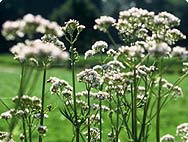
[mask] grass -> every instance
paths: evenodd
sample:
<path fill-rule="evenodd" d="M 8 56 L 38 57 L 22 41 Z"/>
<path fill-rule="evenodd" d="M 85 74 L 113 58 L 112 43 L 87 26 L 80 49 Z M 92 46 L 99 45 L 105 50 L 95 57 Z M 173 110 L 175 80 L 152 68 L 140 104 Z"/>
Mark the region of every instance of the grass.
<path fill-rule="evenodd" d="M 188 79 L 185 79 L 180 85 L 182 88 L 184 93 L 184 97 L 174 100 L 167 105 L 163 110 L 161 114 L 161 135 L 168 133 L 175 135 L 176 126 L 181 123 L 188 122 L 188 86 L 187 88 Z M 9 61 L 13 62 L 10 56 L 3 55 L 5 56 L 0 56 L 0 97 L 6 102 L 10 105 L 10 98 L 16 95 L 19 87 L 20 73 L 20 67 L 8 63 Z M 48 132 L 45 141 L 50 142 L 71 142 L 70 138 L 72 137 L 72 128 L 69 122 L 63 118 L 57 109 L 56 109 L 48 115 L 50 117 L 45 120 L 48 127 Z M 56 76 L 65 80 L 71 83 L 71 74 L 70 70 L 63 68 L 53 68 L 48 70 L 47 74 L 48 78 L 51 76 Z M 32 90 L 32 94 L 40 96 L 42 82 L 39 82 L 42 75 L 42 72 L 35 72 L 32 74 L 39 74 L 39 79 L 30 84 L 34 84 L 37 86 Z M 47 85 L 47 91 L 46 96 L 47 104 L 51 104 L 55 106 L 59 105 L 57 96 L 50 95 L 49 89 L 50 85 Z M 169 81 L 174 82 L 178 75 L 173 74 L 169 74 L 165 76 Z M 153 125 L 151 129 L 151 136 L 149 141 L 155 141 L 155 125 Z M 0 120 L 0 130 L 6 130 L 6 125 L 4 121 Z M 84 90 L 84 86 L 77 83 L 77 91 Z M 0 114 L 7 109 L 0 104 Z M 104 126 L 106 129 L 108 124 L 104 123 Z M 37 141 L 37 134 L 34 139 L 34 141 Z"/>

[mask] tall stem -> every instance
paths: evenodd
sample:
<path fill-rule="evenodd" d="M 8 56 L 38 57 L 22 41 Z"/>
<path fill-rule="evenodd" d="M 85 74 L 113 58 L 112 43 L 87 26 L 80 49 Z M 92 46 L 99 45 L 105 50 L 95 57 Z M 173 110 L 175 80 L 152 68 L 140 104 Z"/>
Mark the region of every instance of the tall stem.
<path fill-rule="evenodd" d="M 90 142 L 91 137 L 90 134 L 90 87 L 86 90 L 88 90 L 88 142 Z"/>
<path fill-rule="evenodd" d="M 32 128 L 31 117 L 29 115 L 29 126 L 28 124 L 29 130 L 29 142 L 32 142 Z"/>
<path fill-rule="evenodd" d="M 133 84 L 131 86 L 131 93 L 132 107 L 132 131 L 134 142 L 137 142 L 137 108 L 136 104 L 137 90 L 137 84 L 136 73 L 136 69 L 134 66 L 134 77 Z"/>
<path fill-rule="evenodd" d="M 72 79 L 73 93 L 74 108 L 75 121 L 76 129 L 76 142 L 79 142 L 79 137 L 80 129 L 79 131 L 80 127 L 79 128 L 78 124 L 79 126 L 78 121 L 77 106 L 76 103 L 76 91 L 75 76 L 75 66 L 74 51 L 73 46 L 72 44 L 70 48 L 71 50 L 71 63 L 72 75 Z"/>
<path fill-rule="evenodd" d="M 103 100 L 99 99 L 99 108 L 100 122 L 99 126 L 100 132 L 100 142 L 102 142 L 102 101 Z"/>
<path fill-rule="evenodd" d="M 41 101 L 41 105 L 40 120 L 40 125 L 43 126 L 44 124 L 44 109 L 45 97 L 45 93 L 46 79 L 46 66 L 44 66 L 43 73 L 43 77 L 42 88 Z M 39 142 L 42 142 L 43 140 L 42 135 L 39 134 Z"/>
<path fill-rule="evenodd" d="M 119 112 L 120 114 L 119 109 L 120 105 L 119 94 L 117 94 L 117 107 L 116 120 L 116 131 L 115 129 L 116 133 L 116 140 L 114 141 L 118 142 L 119 132 Z"/>
<path fill-rule="evenodd" d="M 160 142 L 160 117 L 161 103 L 161 96 L 162 82 L 162 60 L 163 62 L 162 58 L 160 61 L 159 74 L 160 75 L 159 86 L 157 97 L 157 107 L 156 122 L 156 142 Z"/>
<path fill-rule="evenodd" d="M 110 40 L 116 49 L 118 49 L 118 45 L 117 44 L 114 40 L 112 36 L 109 31 L 107 31 L 107 35 Z"/>
<path fill-rule="evenodd" d="M 149 88 L 147 87 L 148 85 L 147 81 L 147 77 L 145 77 L 145 97 L 148 99 L 144 106 L 144 110 L 142 122 L 141 129 L 138 141 L 142 141 L 146 140 L 147 141 L 145 134 L 145 132 L 147 125 L 146 127 L 146 122 L 148 111 L 148 110 L 150 103 L 151 97 L 150 96 L 150 92 L 148 95 L 147 92 Z M 152 87 L 149 89 L 152 89 L 153 83 L 152 83 L 150 87 Z M 149 94 L 149 98 L 148 96 Z"/>
<path fill-rule="evenodd" d="M 27 137 L 26 128 L 24 115 L 22 119 L 23 130 L 24 138 L 24 142 L 27 142 Z"/>
<path fill-rule="evenodd" d="M 161 82 L 161 78 L 159 84 L 159 89 L 157 99 L 157 107 L 156 122 L 156 142 L 160 142 L 160 113 L 161 99 L 161 86 L 162 88 Z"/>

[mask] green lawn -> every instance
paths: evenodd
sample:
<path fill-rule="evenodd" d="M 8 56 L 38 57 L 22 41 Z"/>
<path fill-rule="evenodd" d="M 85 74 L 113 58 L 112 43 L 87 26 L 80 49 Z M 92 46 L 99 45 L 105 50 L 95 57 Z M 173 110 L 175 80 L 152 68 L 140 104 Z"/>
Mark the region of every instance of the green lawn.
<path fill-rule="evenodd" d="M 175 135 L 176 126 L 181 123 L 186 122 L 188 122 L 188 84 L 188 78 L 181 83 L 181 87 L 183 88 L 184 96 L 184 97 L 178 99 L 173 101 L 166 106 L 163 110 L 161 114 L 161 135 L 168 133 Z M 11 97 L 16 95 L 19 87 L 20 71 L 20 70 L 19 66 L 1 63 L 2 57 L 0 59 L 0 96 L 3 100 L 9 104 L 10 104 L 10 99 Z M 48 131 L 45 142 L 70 142 L 70 138 L 72 137 L 72 128 L 68 121 L 63 118 L 60 114 L 57 108 L 54 111 L 49 114 L 49 118 L 46 121 L 48 127 Z M 71 74 L 70 70 L 63 68 L 52 68 L 54 69 L 49 69 L 47 73 L 48 78 L 51 76 L 56 76 L 68 81 L 71 83 Z M 50 94 L 49 89 L 49 85 L 47 85 L 47 91 L 46 96 L 47 104 L 51 104 L 57 107 L 58 101 L 57 97 Z M 32 94 L 38 95 L 39 97 L 41 90 L 41 84 L 42 83 L 35 79 L 33 83 L 27 83 L 30 84 L 34 84 L 37 86 L 32 90 Z M 170 74 L 165 76 L 168 80 L 174 82 L 178 75 Z M 153 142 L 155 134 L 155 126 L 152 126 L 151 133 L 151 137 L 150 142 Z M 0 130 L 6 130 L 6 125 L 4 121 L 0 120 Z M 81 84 L 77 84 L 77 90 L 79 91 L 84 90 L 84 86 Z M 3 113 L 2 112 L 7 109 L 0 104 L 0 113 Z M 39 73 L 39 81 L 42 73 L 37 72 L 38 75 Z M 108 127 L 106 125 L 104 121 L 104 126 L 104 127 Z M 10 58 L 5 58 L 8 59 Z"/>

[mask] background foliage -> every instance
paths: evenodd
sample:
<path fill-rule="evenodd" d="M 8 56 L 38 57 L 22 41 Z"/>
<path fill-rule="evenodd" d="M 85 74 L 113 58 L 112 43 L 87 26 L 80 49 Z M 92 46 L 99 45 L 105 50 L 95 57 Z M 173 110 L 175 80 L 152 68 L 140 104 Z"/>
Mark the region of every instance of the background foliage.
<path fill-rule="evenodd" d="M 49 1 L 43 0 L 3 0 L 0 4 L 0 29 L 1 31 L 1 26 L 5 21 L 10 20 L 15 20 L 23 17 L 25 14 L 30 13 L 35 15 L 39 14 L 48 19 L 56 21 L 61 25 L 66 21 L 71 18 L 77 19 L 82 24 L 86 26 L 87 30 L 82 33 L 80 41 L 77 46 L 80 53 L 83 53 L 85 50 L 90 48 L 91 44 L 95 41 L 99 39 L 104 40 L 107 38 L 102 34 L 93 30 L 94 20 L 101 15 L 109 15 L 114 17 L 118 17 L 119 11 L 127 9 L 134 6 L 138 7 L 143 8 L 157 12 L 162 11 L 167 11 L 172 13 L 179 17 L 182 21 L 181 23 L 180 30 L 186 35 L 188 35 L 188 14 L 187 16 L 188 8 L 188 3 L 184 0 L 125 0 L 47 0 Z M 15 43 L 15 41 L 7 42 L 0 34 L 0 52 L 7 52 L 10 47 Z M 188 43 L 186 40 L 180 42 L 181 46 L 186 46 Z"/>

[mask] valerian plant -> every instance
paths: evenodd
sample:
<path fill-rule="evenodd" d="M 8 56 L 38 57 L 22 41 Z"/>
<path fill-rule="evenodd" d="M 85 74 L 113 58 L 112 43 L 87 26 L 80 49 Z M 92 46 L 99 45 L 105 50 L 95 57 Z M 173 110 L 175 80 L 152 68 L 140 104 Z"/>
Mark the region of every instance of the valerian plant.
<path fill-rule="evenodd" d="M 28 24 L 34 26 L 33 31 L 44 33 L 45 28 L 47 34 L 40 39 L 42 40 L 25 41 L 25 43 L 19 43 L 11 48 L 11 52 L 15 55 L 15 59 L 19 61 L 22 68 L 20 86 L 17 97 L 12 99 L 15 104 L 15 109 L 10 109 L 8 105 L 1 100 L 2 104 L 9 110 L 1 114 L 1 119 L 3 119 L 8 123 L 10 132 L 0 132 L 0 138 L 3 141 L 13 141 L 12 132 L 15 126 L 15 120 L 10 122 L 8 121 L 13 118 L 22 120 L 22 132 L 20 136 L 21 140 L 25 142 L 32 142 L 32 137 L 33 131 L 37 128 L 39 135 L 39 142 L 43 142 L 43 137 L 47 130 L 47 126 L 45 126 L 44 119 L 51 107 L 46 107 L 45 101 L 46 91 L 46 82 L 51 84 L 50 90 L 51 94 L 55 94 L 60 101 L 59 112 L 73 125 L 73 136 L 69 141 L 84 142 L 101 142 L 105 141 L 114 142 L 126 141 L 133 142 L 147 142 L 149 138 L 151 125 L 155 124 L 156 142 L 171 141 L 175 141 L 175 137 L 169 134 L 162 137 L 160 135 L 160 114 L 163 107 L 170 101 L 183 95 L 182 89 L 178 86 L 181 82 L 188 74 L 188 65 L 187 60 L 188 52 L 184 47 L 174 46 L 177 41 L 187 38 L 176 28 L 180 23 L 180 19 L 169 13 L 163 12 L 156 14 L 143 9 L 133 8 L 125 11 L 121 11 L 117 20 L 109 16 L 102 16 L 95 21 L 94 29 L 106 33 L 112 45 L 111 46 L 105 41 L 100 40 L 95 42 L 88 51 L 85 52 L 85 59 L 91 58 L 97 54 L 102 58 L 96 66 L 85 69 L 76 75 L 75 65 L 79 61 L 79 57 L 75 43 L 78 41 L 80 33 L 86 28 L 75 20 L 68 20 L 59 32 L 59 27 L 54 23 L 50 23 L 38 16 L 27 15 L 21 20 L 17 21 L 11 26 L 11 22 L 5 23 L 3 33 L 8 39 L 14 39 L 16 35 L 21 37 L 28 33 L 25 30 Z M 70 83 L 62 79 L 55 77 L 50 77 L 47 81 L 46 77 L 47 69 L 55 63 L 59 63 L 67 59 L 70 61 L 72 76 L 72 82 Z M 42 87 L 42 91 L 40 99 L 29 93 L 25 82 L 29 80 L 30 72 L 34 69 L 39 69 L 43 71 Z M 164 77 L 168 67 L 164 62 L 172 58 L 184 61 L 183 66 L 182 75 L 172 83 L 168 82 Z M 177 135 L 185 142 L 188 140 L 188 128 L 187 123 L 177 126 Z M 110 32 L 110 28 L 114 28 L 119 38 L 122 42 L 117 43 Z M 85 87 L 81 92 L 77 92 L 76 77 L 78 82 L 82 83 Z M 68 44 L 67 49 L 63 42 L 57 38 L 62 35 Z M 109 124 L 108 129 L 104 128 L 104 123 Z M 53 29 L 49 24 L 56 26 Z"/>

